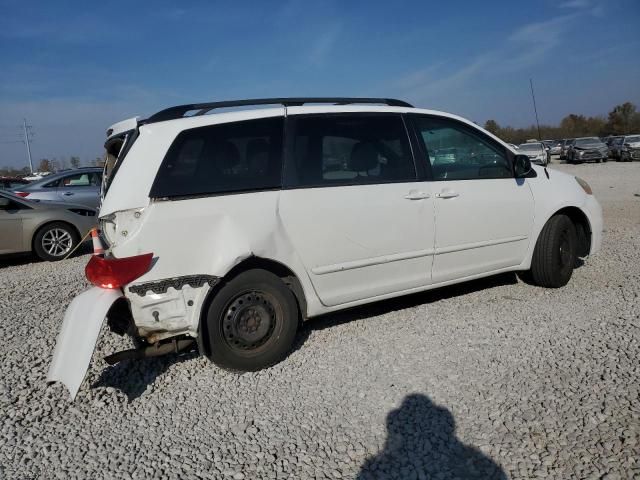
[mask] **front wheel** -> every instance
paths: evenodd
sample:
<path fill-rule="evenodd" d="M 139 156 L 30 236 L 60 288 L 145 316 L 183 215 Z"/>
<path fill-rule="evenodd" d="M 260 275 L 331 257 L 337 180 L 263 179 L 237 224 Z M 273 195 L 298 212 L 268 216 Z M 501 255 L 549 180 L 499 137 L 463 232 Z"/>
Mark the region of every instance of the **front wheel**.
<path fill-rule="evenodd" d="M 211 361 L 224 368 L 239 371 L 256 371 L 270 366 L 284 359 L 294 342 L 298 324 L 298 310 L 295 298 L 291 291 L 278 276 L 264 270 L 255 269 L 241 273 L 223 286 L 210 304 L 206 318 Z"/>
<path fill-rule="evenodd" d="M 53 222 L 42 227 L 35 236 L 33 242 L 33 249 L 37 256 L 43 260 L 48 261 L 56 261 L 61 260 L 67 256 L 76 246 L 79 240 L 79 236 L 73 227 L 66 223 L 62 222 Z"/>
<path fill-rule="evenodd" d="M 539 236 L 534 250 L 531 267 L 531 277 L 536 285 L 549 288 L 558 288 L 566 285 L 571 278 L 577 257 L 577 238 L 574 224 L 568 216 L 560 214 L 552 217 L 543 228 Z"/>

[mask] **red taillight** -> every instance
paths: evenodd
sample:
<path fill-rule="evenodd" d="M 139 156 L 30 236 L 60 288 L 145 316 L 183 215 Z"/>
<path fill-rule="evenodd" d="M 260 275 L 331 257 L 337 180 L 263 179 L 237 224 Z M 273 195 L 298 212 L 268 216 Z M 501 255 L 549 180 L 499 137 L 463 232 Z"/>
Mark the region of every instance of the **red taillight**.
<path fill-rule="evenodd" d="M 15 191 L 17 192 L 12 192 L 16 195 L 25 198 L 23 197 L 27 197 L 29 194 L 29 192 L 25 192 Z"/>
<path fill-rule="evenodd" d="M 115 289 L 127 284 L 138 278 L 148 271 L 152 261 L 153 253 L 146 254 L 122 258 L 107 258 L 97 255 L 93 255 L 85 268 L 85 274 L 87 279 L 93 284 L 102 288 Z"/>

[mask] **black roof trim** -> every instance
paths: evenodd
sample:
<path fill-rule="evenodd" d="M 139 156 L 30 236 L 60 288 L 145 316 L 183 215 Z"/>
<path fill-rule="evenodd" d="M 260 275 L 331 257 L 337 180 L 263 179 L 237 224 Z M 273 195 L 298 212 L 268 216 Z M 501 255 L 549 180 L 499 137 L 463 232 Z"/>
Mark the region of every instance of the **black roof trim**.
<path fill-rule="evenodd" d="M 401 100 L 386 98 L 331 97 L 293 97 L 291 98 L 274 98 L 252 99 L 190 104 L 175 106 L 162 110 L 154 114 L 142 122 L 146 124 L 175 119 L 183 118 L 185 113 L 192 111 L 197 111 L 194 116 L 202 115 L 214 109 L 246 106 L 279 104 L 285 106 L 299 106 L 311 103 L 328 103 L 340 105 L 355 104 L 383 104 L 391 106 L 414 108 L 411 104 Z"/>

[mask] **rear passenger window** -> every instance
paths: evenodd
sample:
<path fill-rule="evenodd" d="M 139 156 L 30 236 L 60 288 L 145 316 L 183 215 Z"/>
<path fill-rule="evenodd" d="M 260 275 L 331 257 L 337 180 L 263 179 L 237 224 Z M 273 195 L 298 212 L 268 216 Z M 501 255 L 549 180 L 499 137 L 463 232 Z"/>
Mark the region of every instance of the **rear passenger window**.
<path fill-rule="evenodd" d="M 61 182 L 60 186 L 65 188 L 74 187 L 84 187 L 93 185 L 94 186 L 99 185 L 99 181 L 95 180 L 99 177 L 93 173 L 82 173 L 64 177 Z"/>
<path fill-rule="evenodd" d="M 277 117 L 222 124 L 202 127 L 186 130 L 180 133 L 169 149 L 162 163 L 150 192 L 151 197 L 170 197 L 225 193 L 277 188 L 281 187 L 283 123 L 283 117 Z"/>
<path fill-rule="evenodd" d="M 287 186 L 294 187 L 348 185 L 410 181 L 416 180 L 416 172 L 404 124 L 400 115 L 363 115 L 342 114 L 338 115 L 307 116 L 294 117 L 295 135 L 293 142 L 293 157 L 287 167 Z"/>

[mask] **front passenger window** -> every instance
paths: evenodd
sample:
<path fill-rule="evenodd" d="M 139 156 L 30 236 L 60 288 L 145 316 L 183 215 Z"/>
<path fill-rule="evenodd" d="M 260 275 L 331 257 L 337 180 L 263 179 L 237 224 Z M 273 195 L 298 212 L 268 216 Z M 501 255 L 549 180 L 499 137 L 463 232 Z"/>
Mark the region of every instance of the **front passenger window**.
<path fill-rule="evenodd" d="M 431 168 L 434 180 L 463 180 L 509 178 L 514 178 L 510 162 L 504 149 L 496 142 L 479 132 L 474 132 L 472 128 L 454 120 L 429 117 L 417 118 L 416 123 L 419 135 L 423 142 Z"/>

